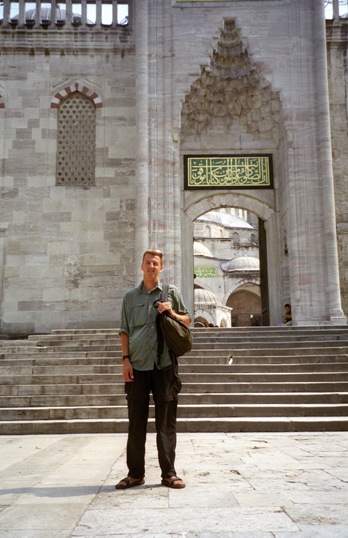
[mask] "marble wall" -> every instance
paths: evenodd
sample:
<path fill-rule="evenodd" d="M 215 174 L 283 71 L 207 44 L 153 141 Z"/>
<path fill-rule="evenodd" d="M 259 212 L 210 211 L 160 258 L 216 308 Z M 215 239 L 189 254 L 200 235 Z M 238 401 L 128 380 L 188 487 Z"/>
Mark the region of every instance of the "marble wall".
<path fill-rule="evenodd" d="M 271 324 L 280 323 L 284 302 L 292 302 L 294 325 L 325 325 L 346 323 L 340 299 L 348 310 L 346 286 L 347 261 L 346 164 L 343 157 L 347 139 L 346 103 L 343 90 L 348 85 L 345 68 L 346 34 L 341 28 L 329 48 L 329 81 L 331 106 L 329 110 L 324 8 L 317 0 L 277 0 L 206 2 L 183 2 L 172 0 L 131 2 L 130 23 L 127 27 L 67 27 L 59 29 L 0 27 L 0 158 L 1 166 L 0 269 L 1 333 L 33 333 L 68 327 L 116 326 L 119 322 L 122 297 L 127 288 L 139 283 L 142 251 L 150 246 L 163 249 L 166 255 L 164 277 L 182 288 L 188 306 L 193 311 L 193 220 L 204 212 L 219 207 L 239 207 L 266 221 L 270 315 Z M 56 186 L 57 108 L 67 89 L 76 87 L 96 99 L 96 183 L 94 187 Z M 188 154 L 257 153 L 273 153 L 274 190 L 184 191 L 183 155 Z M 330 112 L 331 116 L 333 155 L 331 159 Z"/>

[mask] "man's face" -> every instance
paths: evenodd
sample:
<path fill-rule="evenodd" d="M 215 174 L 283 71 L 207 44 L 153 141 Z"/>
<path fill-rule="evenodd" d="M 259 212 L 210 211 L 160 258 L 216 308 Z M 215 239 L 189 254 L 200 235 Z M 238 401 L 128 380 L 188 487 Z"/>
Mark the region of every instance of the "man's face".
<path fill-rule="evenodd" d="M 160 256 L 155 255 L 147 253 L 144 258 L 141 267 L 145 277 L 150 278 L 156 280 L 158 279 L 159 275 L 163 268 L 162 262 Z"/>

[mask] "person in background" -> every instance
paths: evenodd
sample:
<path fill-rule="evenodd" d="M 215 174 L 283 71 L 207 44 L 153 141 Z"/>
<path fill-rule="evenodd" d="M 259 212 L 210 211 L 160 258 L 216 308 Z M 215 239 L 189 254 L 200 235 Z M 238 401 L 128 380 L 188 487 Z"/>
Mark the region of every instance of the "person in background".
<path fill-rule="evenodd" d="M 285 312 L 283 317 L 284 325 L 292 325 L 292 320 L 291 305 L 287 303 L 287 304 L 284 305 Z"/>
<path fill-rule="evenodd" d="M 157 250 L 149 249 L 144 252 L 142 262 L 143 280 L 139 286 L 128 291 L 123 299 L 120 332 L 123 360 L 123 375 L 128 408 L 129 424 L 127 446 L 127 459 L 128 475 L 116 485 L 116 489 L 125 489 L 144 484 L 145 468 L 145 449 L 150 395 L 152 391 L 155 409 L 156 438 L 159 464 L 161 469 L 162 484 L 168 487 L 177 489 L 186 487 L 184 481 L 178 477 L 175 468 L 176 432 L 177 404 L 181 383 L 176 372 L 176 366 L 165 343 L 162 357 L 157 357 L 157 337 L 156 320 L 157 312 L 161 313 L 167 310 L 171 316 L 190 326 L 191 317 L 183 301 L 181 291 L 171 284 L 168 291 L 168 301 L 160 303 L 162 288 L 159 277 L 163 267 L 163 253 Z"/>

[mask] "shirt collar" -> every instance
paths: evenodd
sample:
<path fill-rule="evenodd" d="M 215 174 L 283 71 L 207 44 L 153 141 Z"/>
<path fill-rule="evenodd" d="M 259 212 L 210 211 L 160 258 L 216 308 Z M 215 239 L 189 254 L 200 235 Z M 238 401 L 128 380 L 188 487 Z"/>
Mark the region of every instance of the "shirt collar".
<path fill-rule="evenodd" d="M 142 293 L 152 293 L 154 290 L 159 289 L 161 292 L 162 290 L 162 283 L 159 281 L 153 290 L 149 291 L 148 292 L 144 286 L 143 280 L 138 287 L 139 292 Z"/>

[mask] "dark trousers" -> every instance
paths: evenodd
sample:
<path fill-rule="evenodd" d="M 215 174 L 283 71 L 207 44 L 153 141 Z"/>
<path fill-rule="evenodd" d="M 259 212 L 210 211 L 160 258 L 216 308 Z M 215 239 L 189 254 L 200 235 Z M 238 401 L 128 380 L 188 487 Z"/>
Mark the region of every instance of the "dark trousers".
<path fill-rule="evenodd" d="M 145 474 L 145 449 L 150 396 L 152 391 L 155 407 L 156 442 L 157 442 L 158 457 L 162 478 L 176 475 L 175 469 L 176 425 L 178 395 L 181 385 L 173 366 L 159 370 L 155 367 L 152 371 L 143 371 L 133 370 L 134 378 L 133 382 L 125 382 L 127 398 L 129 425 L 127 447 L 127 463 L 129 474 L 132 478 L 143 478 Z"/>

